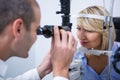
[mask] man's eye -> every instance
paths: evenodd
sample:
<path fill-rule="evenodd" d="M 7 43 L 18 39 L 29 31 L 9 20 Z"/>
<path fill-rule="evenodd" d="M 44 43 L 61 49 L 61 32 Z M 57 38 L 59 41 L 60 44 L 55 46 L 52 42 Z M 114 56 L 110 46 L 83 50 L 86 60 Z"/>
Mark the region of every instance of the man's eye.
<path fill-rule="evenodd" d="M 36 32 L 38 35 L 40 32 L 40 27 L 41 26 L 37 27 Z"/>

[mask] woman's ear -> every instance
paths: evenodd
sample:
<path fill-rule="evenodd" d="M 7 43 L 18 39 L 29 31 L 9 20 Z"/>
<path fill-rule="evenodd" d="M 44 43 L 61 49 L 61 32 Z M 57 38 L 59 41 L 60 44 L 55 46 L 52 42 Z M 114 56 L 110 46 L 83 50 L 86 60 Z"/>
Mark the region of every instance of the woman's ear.
<path fill-rule="evenodd" d="M 22 28 L 23 26 L 24 28 L 23 20 L 20 18 L 16 19 L 13 23 L 12 28 L 12 32 L 14 37 L 18 37 L 20 35 Z"/>

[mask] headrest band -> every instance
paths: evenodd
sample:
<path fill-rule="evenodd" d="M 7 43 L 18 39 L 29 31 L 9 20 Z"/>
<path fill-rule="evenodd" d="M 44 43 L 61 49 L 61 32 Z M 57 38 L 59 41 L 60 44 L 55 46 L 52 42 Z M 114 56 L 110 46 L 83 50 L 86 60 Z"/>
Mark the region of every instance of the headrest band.
<path fill-rule="evenodd" d="M 105 16 L 103 16 L 92 14 L 79 14 L 71 17 L 76 18 L 82 17 L 87 18 L 92 18 L 101 20 L 105 20 Z M 108 17 L 108 16 L 107 15 L 107 17 Z"/>

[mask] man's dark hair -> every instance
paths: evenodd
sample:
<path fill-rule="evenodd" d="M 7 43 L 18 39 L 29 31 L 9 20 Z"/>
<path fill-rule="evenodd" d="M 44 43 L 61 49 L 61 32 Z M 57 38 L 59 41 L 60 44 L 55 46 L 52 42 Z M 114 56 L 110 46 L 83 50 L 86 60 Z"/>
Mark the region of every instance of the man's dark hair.
<path fill-rule="evenodd" d="M 29 29 L 31 22 L 32 22 L 36 19 L 34 19 L 35 17 L 34 16 L 34 12 L 32 6 L 32 2 L 31 4 L 30 0 L 0 0 L 0 33 L 2 33 L 2 32 L 8 24 L 9 24 L 15 20 L 15 19 L 20 18 L 22 19 L 27 30 L 28 29 Z"/>

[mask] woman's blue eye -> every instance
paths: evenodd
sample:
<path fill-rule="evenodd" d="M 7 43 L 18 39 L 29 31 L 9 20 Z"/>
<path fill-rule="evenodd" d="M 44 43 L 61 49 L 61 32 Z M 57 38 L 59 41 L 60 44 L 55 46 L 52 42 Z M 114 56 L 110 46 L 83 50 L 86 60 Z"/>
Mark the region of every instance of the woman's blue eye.
<path fill-rule="evenodd" d="M 84 30 L 87 32 L 92 32 L 94 31 L 88 30 Z"/>
<path fill-rule="evenodd" d="M 75 29 L 80 30 L 82 29 L 78 27 Z"/>

